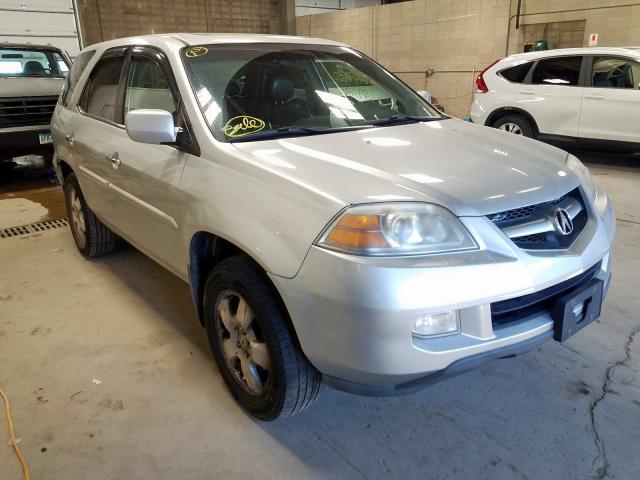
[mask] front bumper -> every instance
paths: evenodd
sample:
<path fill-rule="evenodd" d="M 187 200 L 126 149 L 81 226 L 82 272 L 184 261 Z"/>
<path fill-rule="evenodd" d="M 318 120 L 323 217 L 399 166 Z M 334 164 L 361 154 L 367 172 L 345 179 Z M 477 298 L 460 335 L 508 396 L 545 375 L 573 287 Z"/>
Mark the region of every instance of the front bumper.
<path fill-rule="evenodd" d="M 51 152 L 53 149 L 52 144 L 41 144 L 39 134 L 42 133 L 50 133 L 50 128 L 48 124 L 39 125 L 24 127 L 0 128 L 0 151 L 5 152 L 10 152 L 14 154 L 19 152 L 32 153 L 39 151 Z"/>
<path fill-rule="evenodd" d="M 413 390 L 446 376 L 466 370 L 490 359 L 519 354 L 552 337 L 553 323 L 549 312 L 540 311 L 511 322 L 492 323 L 491 303 L 537 292 L 579 275 L 601 262 L 595 275 L 608 285 L 610 277 L 610 252 L 616 227 L 613 212 L 609 201 L 602 218 L 592 211 L 585 229 L 569 249 L 552 251 L 527 251 L 519 249 L 485 217 L 465 217 L 460 219 L 480 243 L 480 251 L 416 258 L 374 258 L 350 256 L 315 247 L 311 248 L 300 271 L 294 278 L 288 279 L 272 275 L 272 279 L 284 299 L 305 355 L 333 386 L 358 393 L 381 395 Z M 411 332 L 412 321 L 417 315 L 459 310 L 461 331 L 457 334 L 432 338 L 415 337 Z"/>

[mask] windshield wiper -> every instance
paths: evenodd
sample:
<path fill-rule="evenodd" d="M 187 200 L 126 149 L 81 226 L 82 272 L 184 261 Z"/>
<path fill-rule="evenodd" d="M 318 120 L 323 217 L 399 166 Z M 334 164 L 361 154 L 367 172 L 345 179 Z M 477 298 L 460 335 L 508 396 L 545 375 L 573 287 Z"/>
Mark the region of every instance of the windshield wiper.
<path fill-rule="evenodd" d="M 396 114 L 386 118 L 368 121 L 361 125 L 382 126 L 386 126 L 409 123 L 413 123 L 433 121 L 444 120 L 440 117 L 416 116 L 400 114 Z"/>
<path fill-rule="evenodd" d="M 316 135 L 356 130 L 362 128 L 370 128 L 371 125 L 360 124 L 360 125 L 330 128 L 322 127 L 288 127 L 280 128 L 276 130 L 260 132 L 232 139 L 230 143 L 270 139 L 287 137 Z"/>

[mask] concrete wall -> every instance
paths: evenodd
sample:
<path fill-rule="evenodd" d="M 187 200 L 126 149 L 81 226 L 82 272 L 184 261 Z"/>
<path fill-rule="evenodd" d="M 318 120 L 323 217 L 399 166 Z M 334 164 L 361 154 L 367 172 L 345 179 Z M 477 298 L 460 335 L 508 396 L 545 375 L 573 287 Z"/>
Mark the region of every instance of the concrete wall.
<path fill-rule="evenodd" d="M 170 32 L 239 32 L 262 33 L 280 33 L 281 28 L 279 0 L 119 0 L 78 0 L 78 6 L 85 45 L 115 38 L 136 35 Z"/>
<path fill-rule="evenodd" d="M 517 1 L 501 0 L 415 0 L 396 4 L 376 6 L 310 16 L 298 17 L 296 23 L 298 35 L 328 38 L 351 44 L 373 57 L 417 89 L 427 89 L 436 97 L 449 113 L 459 116 L 467 115 L 472 98 L 474 79 L 478 72 L 495 60 L 509 53 L 523 52 L 525 43 L 525 31 L 534 32 L 537 24 L 571 22 L 572 27 L 584 20 L 583 45 L 588 45 L 589 33 L 599 33 L 599 46 L 640 45 L 640 1 L 610 0 L 524 0 L 519 30 L 515 30 L 515 13 Z"/>

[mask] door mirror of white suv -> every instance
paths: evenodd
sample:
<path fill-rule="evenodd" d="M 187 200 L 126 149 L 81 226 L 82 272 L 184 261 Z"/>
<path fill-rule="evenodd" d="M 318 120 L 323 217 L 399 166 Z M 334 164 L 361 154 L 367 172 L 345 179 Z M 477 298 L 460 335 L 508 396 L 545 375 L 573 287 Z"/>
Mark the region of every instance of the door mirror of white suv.
<path fill-rule="evenodd" d="M 125 126 L 127 133 L 132 140 L 142 143 L 152 144 L 175 143 L 177 135 L 173 115 L 166 110 L 152 109 L 139 109 L 130 111 L 126 114 L 125 121 Z"/>
<path fill-rule="evenodd" d="M 423 98 L 430 103 L 431 103 L 432 99 L 430 92 L 429 92 L 425 90 L 420 90 L 416 92 Z"/>

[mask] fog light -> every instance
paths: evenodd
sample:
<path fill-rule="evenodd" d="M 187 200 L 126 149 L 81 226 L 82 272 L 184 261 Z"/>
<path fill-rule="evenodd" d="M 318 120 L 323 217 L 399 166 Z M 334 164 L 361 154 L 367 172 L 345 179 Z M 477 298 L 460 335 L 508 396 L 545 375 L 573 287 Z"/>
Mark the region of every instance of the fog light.
<path fill-rule="evenodd" d="M 415 335 L 424 336 L 445 335 L 459 332 L 459 322 L 457 310 L 439 313 L 420 315 L 413 320 L 412 327 L 412 333 Z"/>

